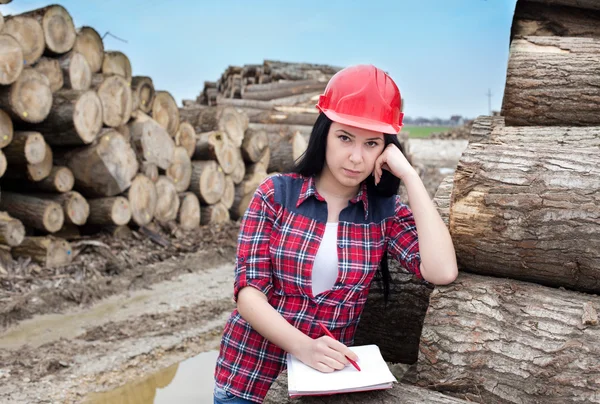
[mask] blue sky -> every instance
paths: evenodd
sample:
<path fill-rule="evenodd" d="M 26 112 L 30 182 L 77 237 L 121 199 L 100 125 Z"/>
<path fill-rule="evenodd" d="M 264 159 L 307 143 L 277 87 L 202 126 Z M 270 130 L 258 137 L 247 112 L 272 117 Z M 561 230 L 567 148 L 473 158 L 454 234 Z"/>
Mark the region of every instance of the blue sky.
<path fill-rule="evenodd" d="M 170 91 L 179 104 L 185 98 L 194 99 L 202 89 L 204 80 L 216 80 L 228 66 L 261 63 L 265 59 L 326 64 L 345 66 L 360 63 L 371 63 L 389 72 L 398 85 L 406 103 L 405 114 L 411 117 L 447 117 L 457 113 L 471 118 L 488 113 L 488 88 L 492 94 L 492 110 L 500 110 L 506 77 L 510 28 L 516 0 L 402 0 L 340 1 L 212 0 L 58 0 L 73 16 L 76 27 L 84 25 L 92 26 L 102 35 L 109 32 L 128 41 L 121 42 L 110 36 L 105 37 L 105 50 L 121 50 L 130 58 L 134 74 L 151 76 L 157 89 Z M 0 7 L 2 14 L 14 14 L 50 4 L 52 1 L 16 0 Z"/>

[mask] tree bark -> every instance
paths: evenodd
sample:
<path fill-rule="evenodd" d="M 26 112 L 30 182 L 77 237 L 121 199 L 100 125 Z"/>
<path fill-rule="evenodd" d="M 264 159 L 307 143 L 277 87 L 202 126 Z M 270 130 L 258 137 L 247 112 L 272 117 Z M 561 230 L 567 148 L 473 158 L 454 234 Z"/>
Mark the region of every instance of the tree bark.
<path fill-rule="evenodd" d="M 527 37 L 514 40 L 511 45 L 506 84 L 501 115 L 505 116 L 506 124 L 512 126 L 598 126 L 600 122 L 597 106 L 600 101 L 600 88 L 594 84 L 600 72 L 600 40 L 584 38 L 538 37 Z"/>
<path fill-rule="evenodd" d="M 131 185 L 131 181 L 137 172 L 139 167 L 134 151 L 122 135 L 114 130 L 108 129 L 99 134 L 97 141 L 90 145 L 69 152 L 65 157 L 67 165 L 75 176 L 77 190 L 90 197 L 115 196 L 125 191 Z"/>
<path fill-rule="evenodd" d="M 132 216 L 132 212 L 130 208 L 129 201 L 124 196 L 115 196 L 117 197 L 112 197 L 89 199 L 90 214 L 87 221 L 87 224 L 96 225 L 114 225 L 118 226 L 125 225 L 129 222 Z"/>
<path fill-rule="evenodd" d="M 225 106 L 220 106 L 216 107 L 207 107 L 197 111 L 190 121 L 196 131 L 202 133 L 202 132 L 219 131 L 224 132 L 232 142 L 235 147 L 240 147 L 243 141 L 245 131 L 248 127 L 248 117 L 234 108 Z"/>
<path fill-rule="evenodd" d="M 169 178 L 165 176 L 160 176 L 155 185 L 156 186 L 157 200 L 156 207 L 154 213 L 154 218 L 160 223 L 165 223 L 174 220 L 176 220 L 180 204 L 180 200 L 174 182 Z"/>
<path fill-rule="evenodd" d="M 48 236 L 46 237 L 26 237 L 20 245 L 12 248 L 11 252 L 14 257 L 29 257 L 34 261 L 46 268 L 54 268 L 69 265 L 72 261 L 72 251 L 70 243 L 65 239 L 57 237 Z"/>
<path fill-rule="evenodd" d="M 24 225 L 47 232 L 52 233 L 56 232 L 61 229 L 64 222 L 64 216 L 62 208 L 58 203 L 22 194 L 3 191 L 0 200 L 0 210 L 8 212 L 12 216 L 22 221 Z"/>
<path fill-rule="evenodd" d="M 92 143 L 96 138 L 102 127 L 103 121 L 103 112 L 102 103 L 98 95 L 92 90 L 83 91 L 64 89 L 57 92 L 53 95 L 54 100 L 48 117 L 41 123 L 33 125 L 27 125 L 42 133 L 46 142 L 51 145 L 56 146 L 79 146 Z"/>
<path fill-rule="evenodd" d="M 22 50 L 23 56 L 22 62 L 24 66 L 31 66 L 37 62 L 44 52 L 45 46 L 44 32 L 40 23 L 35 18 L 20 16 L 8 17 L 5 20 L 3 33 L 12 36 L 19 44 Z"/>
<path fill-rule="evenodd" d="M 39 132 L 21 131 L 16 131 L 13 135 L 13 141 L 6 147 L 3 150 L 7 163 L 10 164 L 20 165 L 27 164 L 39 164 L 45 159 L 46 149 L 46 143 L 43 136 Z"/>
<path fill-rule="evenodd" d="M 200 220 L 201 225 L 212 225 L 216 224 L 225 223 L 230 220 L 230 215 L 228 209 L 220 202 L 211 205 L 201 206 L 201 215 L 200 213 L 201 221 Z"/>
<path fill-rule="evenodd" d="M 87 90 L 91 87 L 92 81 L 92 73 L 88 62 L 84 55 L 77 52 L 73 51 L 64 55 L 58 59 L 59 61 L 64 81 L 65 88 L 83 91 Z"/>
<path fill-rule="evenodd" d="M 155 91 L 152 79 L 150 77 L 142 76 L 134 76 L 131 81 L 131 85 L 133 96 L 133 111 L 140 110 L 147 114 L 151 113 L 155 95 Z"/>
<path fill-rule="evenodd" d="M 225 136 L 223 132 L 217 131 L 201 133 L 197 136 L 197 141 L 194 154 L 192 159 L 199 160 L 216 160 L 219 164 L 225 174 L 231 174 L 235 168 L 238 160 L 241 157 L 232 142 Z"/>
<path fill-rule="evenodd" d="M 327 82 L 322 82 L 310 80 L 306 81 L 303 80 L 299 81 L 295 81 L 283 83 L 279 83 L 259 84 L 251 86 L 247 86 L 242 93 L 242 99 L 263 100 L 269 100 L 291 96 L 306 93 L 321 91 L 325 89 Z M 256 88 L 260 86 L 260 88 L 255 91 L 248 91 L 248 89 L 253 87 Z M 279 86 L 269 89 L 259 89 L 267 86 Z M 288 86 L 286 89 L 283 85 Z"/>
<path fill-rule="evenodd" d="M 127 193 L 133 221 L 140 226 L 143 226 L 151 222 L 157 206 L 158 195 L 156 186 L 154 182 L 143 174 L 138 174 L 134 179 Z"/>
<path fill-rule="evenodd" d="M 243 160 L 248 163 L 255 163 L 261 159 L 266 151 L 268 147 L 268 139 L 266 131 L 260 130 L 248 129 L 245 134 L 241 149 Z"/>
<path fill-rule="evenodd" d="M 62 88 L 64 84 L 63 72 L 62 72 L 59 61 L 57 59 L 45 57 L 41 57 L 38 61 L 32 68 L 39 73 L 43 75 L 48 79 L 51 91 L 54 93 Z"/>
<path fill-rule="evenodd" d="M 516 145 L 477 143 L 469 146 L 462 156 L 455 173 L 450 218 L 450 228 L 460 266 L 466 270 L 484 274 L 508 277 L 591 292 L 600 292 L 600 258 L 596 253 L 600 248 L 600 227 L 597 220 L 599 214 L 600 159 L 595 148 L 562 147 L 533 144 Z"/>
<path fill-rule="evenodd" d="M 179 146 L 174 148 L 173 158 L 172 163 L 166 171 L 166 176 L 173 181 L 177 192 L 183 192 L 188 189 L 191 181 L 191 173 L 192 169 L 191 160 L 185 148 Z"/>
<path fill-rule="evenodd" d="M 176 134 L 179 127 L 180 119 L 179 110 L 175 101 L 171 94 L 166 91 L 156 91 L 152 108 L 152 118 L 158 122 L 160 126 L 166 129 L 170 136 L 174 137 Z"/>
<path fill-rule="evenodd" d="M 221 205 L 222 204 L 229 210 L 233 205 L 235 197 L 235 185 L 232 179 L 229 175 L 225 175 L 225 185 L 223 194 L 220 200 Z"/>
<path fill-rule="evenodd" d="M 0 108 L 11 115 L 11 118 L 21 121 L 33 123 L 38 123 L 44 120 L 48 115 L 52 106 L 53 98 L 48 79 L 43 75 L 31 68 L 25 68 L 21 73 L 17 80 L 9 86 L 0 87 Z"/>
<path fill-rule="evenodd" d="M 13 139 L 14 129 L 12 120 L 8 114 L 2 110 L 0 110 L 0 149 L 4 148 L 11 143 Z"/>
<path fill-rule="evenodd" d="M 175 136 L 175 145 L 178 146 L 184 147 L 190 159 L 193 157 L 195 151 L 196 145 L 196 133 L 193 127 L 190 123 L 186 122 L 181 122 L 178 130 Z"/>
<path fill-rule="evenodd" d="M 41 181 L 33 182 L 26 180 L 24 182 L 25 176 L 18 180 L 3 179 L 2 184 L 3 188 L 7 190 L 35 192 L 64 193 L 72 190 L 74 183 L 74 178 L 73 174 L 69 168 L 61 166 L 53 166 L 49 175 Z"/>
<path fill-rule="evenodd" d="M 292 112 L 288 113 L 275 111 L 263 111 L 257 114 L 249 114 L 249 122 L 252 123 L 275 124 L 294 125 L 300 125 L 313 126 L 318 116 L 316 113 L 294 113 Z"/>
<path fill-rule="evenodd" d="M 87 61 L 92 74 L 99 72 L 101 70 L 104 56 L 104 47 L 102 39 L 98 33 L 94 28 L 87 26 L 83 26 L 78 30 L 76 40 L 73 49 L 73 51 L 80 53 L 84 56 Z"/>
<path fill-rule="evenodd" d="M 21 14 L 21 16 L 35 18 L 41 26 L 43 32 L 45 45 L 47 53 L 53 55 L 57 55 L 65 53 L 71 50 L 74 45 L 76 37 L 76 33 L 72 18 L 68 11 L 63 7 L 59 5 L 51 5 Z"/>
<path fill-rule="evenodd" d="M 452 192 L 454 185 L 453 180 L 454 178 L 451 174 L 443 179 L 438 188 L 434 196 L 433 203 L 447 227 L 449 225 L 450 205 Z"/>
<path fill-rule="evenodd" d="M 155 164 L 161 169 L 166 170 L 173 162 L 173 155 L 175 147 L 175 143 L 164 128 L 157 122 L 140 111 L 137 111 L 128 125 L 132 141 L 135 146 L 136 152 L 140 159 Z"/>
<path fill-rule="evenodd" d="M 180 193 L 179 196 L 181 202 L 178 215 L 178 221 L 180 228 L 187 231 L 197 229 L 200 225 L 200 217 L 201 213 L 200 206 L 200 202 L 196 195 L 191 192 Z"/>
<path fill-rule="evenodd" d="M 192 170 L 191 181 L 189 189 L 192 192 L 199 198 L 201 202 L 208 205 L 217 203 L 221 198 L 224 191 L 225 183 L 225 176 L 222 170 L 220 170 L 218 164 L 213 160 L 207 160 L 203 161 L 192 161 Z"/>
<path fill-rule="evenodd" d="M 307 142 L 300 132 L 275 133 L 267 133 L 269 142 L 270 156 L 270 160 L 267 172 L 285 172 L 292 169 L 296 161 L 305 151 L 307 147 Z"/>
<path fill-rule="evenodd" d="M 257 188 L 268 175 L 265 171 L 259 170 L 252 172 L 247 172 L 240 184 L 235 186 L 234 201 L 229 211 L 232 220 L 237 220 L 243 217 Z"/>
<path fill-rule="evenodd" d="M 132 71 L 131 64 L 129 59 L 123 52 L 117 51 L 105 51 L 103 60 L 102 65 L 102 74 L 106 76 L 114 75 L 118 75 L 124 78 L 127 83 L 131 83 L 132 79 Z"/>
<path fill-rule="evenodd" d="M 600 309 L 600 297 L 550 288 L 513 280 L 479 276 L 462 273 L 452 285 L 439 287 L 431 294 L 429 309 L 425 318 L 420 344 L 420 353 L 415 375 L 407 374 L 406 380 L 414 379 L 417 384 L 461 397 L 470 401 L 489 404 L 518 403 L 522 404 L 545 403 L 553 404 L 573 402 L 598 403 L 600 328 L 584 324 L 582 318 L 588 305 Z"/>
<path fill-rule="evenodd" d="M 0 212 L 0 243 L 6 245 L 13 247 L 20 245 L 23 241 L 25 237 L 25 228 L 22 222 L 19 220 L 10 216 L 7 212 Z"/>
<path fill-rule="evenodd" d="M 291 106 L 310 101 L 314 101 L 316 103 L 321 92 L 317 91 L 318 92 L 311 92 L 285 97 L 272 99 L 267 101 L 246 99 L 236 99 L 221 97 L 217 97 L 217 105 L 227 105 L 237 107 L 242 107 L 269 110 L 279 106 Z"/>
<path fill-rule="evenodd" d="M 88 201 L 79 193 L 75 191 L 69 191 L 69 192 L 58 194 L 34 194 L 33 196 L 42 199 L 50 200 L 58 203 L 63 207 L 65 223 L 80 226 L 85 224 L 90 214 L 90 207 Z"/>
<path fill-rule="evenodd" d="M 122 76 L 116 75 L 109 76 L 97 75 L 92 76 L 92 84 L 97 92 L 102 102 L 103 112 L 103 124 L 110 127 L 117 127 L 126 124 L 131 117 L 132 113 L 133 98 L 129 83 Z"/>

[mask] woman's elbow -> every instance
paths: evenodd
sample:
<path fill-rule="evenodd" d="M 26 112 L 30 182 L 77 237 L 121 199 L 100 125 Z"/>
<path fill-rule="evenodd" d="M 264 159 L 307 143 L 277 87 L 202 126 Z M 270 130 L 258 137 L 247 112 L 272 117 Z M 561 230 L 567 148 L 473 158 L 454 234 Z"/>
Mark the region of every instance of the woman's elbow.
<path fill-rule="evenodd" d="M 422 271 L 424 279 L 430 283 L 437 285 L 446 285 L 450 284 L 455 281 L 458 275 L 458 270 L 456 265 L 448 265 L 433 271 L 429 271 L 434 273 L 429 273 L 426 269 Z"/>

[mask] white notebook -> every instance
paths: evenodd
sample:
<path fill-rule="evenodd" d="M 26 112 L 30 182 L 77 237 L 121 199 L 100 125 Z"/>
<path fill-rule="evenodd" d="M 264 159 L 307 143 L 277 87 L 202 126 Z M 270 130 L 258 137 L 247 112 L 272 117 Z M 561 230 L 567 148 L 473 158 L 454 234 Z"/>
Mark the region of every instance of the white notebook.
<path fill-rule="evenodd" d="M 287 357 L 288 379 L 288 393 L 291 398 L 306 395 L 325 395 L 384 389 L 391 388 L 393 383 L 397 381 L 389 369 L 380 352 L 378 346 L 374 345 L 348 347 L 359 356 L 358 364 L 362 371 L 358 371 L 350 364 L 343 369 L 328 373 L 323 373 L 306 365 L 288 352 Z"/>

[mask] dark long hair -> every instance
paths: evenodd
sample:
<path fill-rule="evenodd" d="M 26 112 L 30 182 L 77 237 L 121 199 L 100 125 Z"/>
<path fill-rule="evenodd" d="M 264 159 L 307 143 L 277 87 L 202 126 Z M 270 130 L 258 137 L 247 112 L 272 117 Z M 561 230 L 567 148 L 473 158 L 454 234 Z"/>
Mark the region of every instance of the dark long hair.
<path fill-rule="evenodd" d="M 325 162 L 327 138 L 332 122 L 325 114 L 320 113 L 313 127 L 306 151 L 298 159 L 291 171 L 307 177 L 319 175 L 323 169 Z M 400 184 L 400 180 L 388 171 L 384 169 L 380 183 L 375 186 L 373 174 L 366 178 L 368 194 L 374 193 L 382 196 L 389 197 L 397 194 Z M 385 252 L 382 257 L 379 267 L 383 286 L 384 300 L 386 304 L 389 298 L 390 283 L 391 279 L 389 269 L 387 252 Z M 391 143 L 400 149 L 404 155 L 404 151 L 395 134 L 384 134 L 384 143 L 386 148 Z"/>

